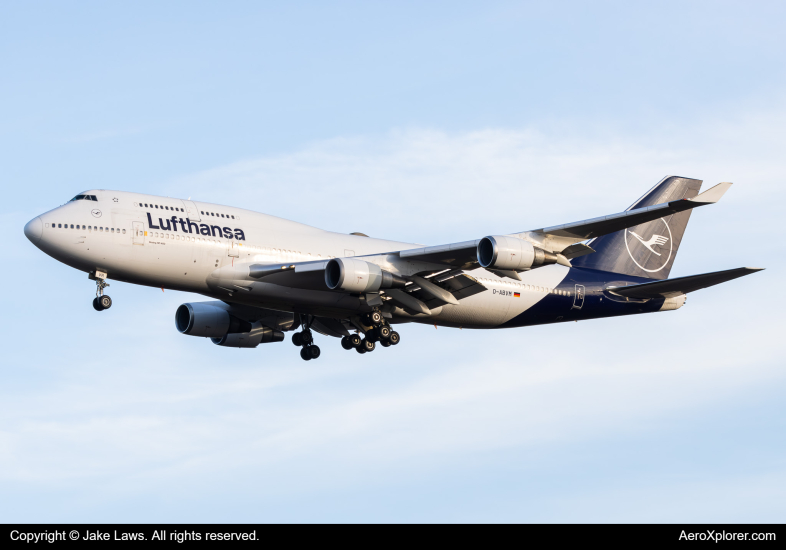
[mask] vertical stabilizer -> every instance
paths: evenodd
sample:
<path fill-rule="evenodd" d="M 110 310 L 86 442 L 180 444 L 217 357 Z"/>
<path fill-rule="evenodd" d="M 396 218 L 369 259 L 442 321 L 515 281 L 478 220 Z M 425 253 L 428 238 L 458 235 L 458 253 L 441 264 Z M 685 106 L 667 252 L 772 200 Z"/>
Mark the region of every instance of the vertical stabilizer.
<path fill-rule="evenodd" d="M 688 210 L 594 239 L 588 243 L 597 252 L 572 260 L 573 266 L 600 270 L 654 279 L 664 279 L 668 278 L 692 210 Z M 640 208 L 682 199 L 691 199 L 698 195 L 702 182 L 701 180 L 672 176 L 667 176 L 628 209 Z"/>

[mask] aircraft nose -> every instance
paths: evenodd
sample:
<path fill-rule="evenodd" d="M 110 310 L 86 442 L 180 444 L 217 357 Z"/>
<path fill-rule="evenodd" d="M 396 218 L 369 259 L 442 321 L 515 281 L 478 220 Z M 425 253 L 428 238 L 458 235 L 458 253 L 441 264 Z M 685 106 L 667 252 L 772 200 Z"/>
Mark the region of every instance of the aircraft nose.
<path fill-rule="evenodd" d="M 40 217 L 36 217 L 27 223 L 24 228 L 24 232 L 26 236 L 31 242 L 35 244 L 41 239 L 43 227 L 43 224 Z"/>

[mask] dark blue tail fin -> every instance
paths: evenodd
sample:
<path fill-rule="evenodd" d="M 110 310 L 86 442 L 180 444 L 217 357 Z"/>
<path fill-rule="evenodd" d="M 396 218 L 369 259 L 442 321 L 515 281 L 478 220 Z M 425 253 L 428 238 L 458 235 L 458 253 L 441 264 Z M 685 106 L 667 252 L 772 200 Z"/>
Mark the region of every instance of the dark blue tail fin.
<path fill-rule="evenodd" d="M 688 210 L 594 239 L 588 243 L 597 252 L 571 260 L 572 266 L 588 268 L 654 279 L 664 279 L 668 278 L 692 210 Z M 694 179 L 672 176 L 667 176 L 628 209 L 640 208 L 677 200 L 694 198 L 699 192 L 702 181 Z"/>

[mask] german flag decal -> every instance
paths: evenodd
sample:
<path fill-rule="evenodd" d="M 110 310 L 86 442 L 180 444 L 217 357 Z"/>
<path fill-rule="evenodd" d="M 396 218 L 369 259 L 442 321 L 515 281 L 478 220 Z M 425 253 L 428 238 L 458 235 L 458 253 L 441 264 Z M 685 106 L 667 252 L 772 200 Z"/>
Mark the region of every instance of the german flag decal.
<path fill-rule="evenodd" d="M 518 292 L 514 292 L 513 296 L 516 298 L 519 298 L 520 297 L 520 293 Z"/>

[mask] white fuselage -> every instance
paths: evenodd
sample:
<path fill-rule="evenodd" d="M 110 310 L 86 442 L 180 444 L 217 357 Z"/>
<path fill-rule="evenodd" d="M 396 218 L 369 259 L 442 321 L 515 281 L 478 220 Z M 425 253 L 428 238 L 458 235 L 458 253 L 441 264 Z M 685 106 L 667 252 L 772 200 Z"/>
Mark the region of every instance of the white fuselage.
<path fill-rule="evenodd" d="M 121 191 L 93 190 L 83 193 L 97 200 L 75 200 L 42 215 L 29 223 L 25 230 L 37 246 L 55 259 L 84 272 L 104 271 L 109 278 L 136 284 L 194 292 L 229 302 L 279 310 L 338 317 L 351 315 L 363 306 L 357 297 L 334 291 L 297 289 L 261 281 L 249 281 L 245 275 L 249 264 L 282 264 L 351 256 L 375 256 L 375 262 L 394 272 L 410 276 L 426 267 L 385 253 L 420 247 L 419 245 L 332 232 L 245 209 Z M 575 302 L 571 292 L 557 289 L 571 270 L 559 265 L 552 265 L 522 274 L 522 282 L 505 279 L 479 268 L 471 272 L 488 290 L 464 299 L 457 305 L 447 305 L 434 309 L 429 316 L 409 316 L 401 311 L 398 319 L 469 328 L 492 328 L 508 322 L 548 296 L 560 297 L 558 309 L 571 310 Z M 40 238 L 34 238 L 39 230 L 36 220 L 40 220 Z"/>

